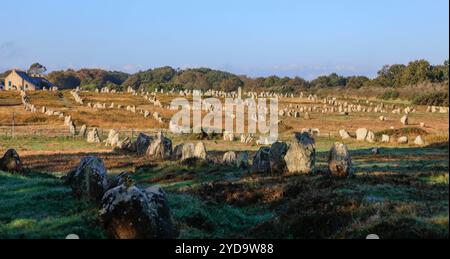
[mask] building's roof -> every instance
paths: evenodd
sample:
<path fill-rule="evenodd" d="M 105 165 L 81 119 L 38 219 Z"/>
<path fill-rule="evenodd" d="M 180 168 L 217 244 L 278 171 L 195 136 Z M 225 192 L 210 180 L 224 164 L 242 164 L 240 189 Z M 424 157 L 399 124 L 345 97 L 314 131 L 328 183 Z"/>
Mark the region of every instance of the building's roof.
<path fill-rule="evenodd" d="M 30 77 L 26 72 L 19 70 L 12 70 L 14 71 L 22 78 L 27 81 L 33 84 L 38 85 L 39 83 L 36 79 L 35 77 Z"/>
<path fill-rule="evenodd" d="M 38 87 L 42 87 L 42 85 L 51 87 L 55 86 L 45 78 L 43 77 L 36 77 L 30 76 L 24 71 L 15 69 L 12 71 L 14 71 L 23 79 L 28 82 L 33 84 Z"/>

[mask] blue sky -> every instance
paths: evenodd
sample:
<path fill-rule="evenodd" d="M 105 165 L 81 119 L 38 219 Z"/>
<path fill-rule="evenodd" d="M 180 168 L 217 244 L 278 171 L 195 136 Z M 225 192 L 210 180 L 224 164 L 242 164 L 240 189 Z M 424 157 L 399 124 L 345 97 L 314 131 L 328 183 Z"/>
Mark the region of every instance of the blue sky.
<path fill-rule="evenodd" d="M 359 74 L 373 76 L 383 64 L 404 63 L 415 59 L 424 58 L 435 64 L 442 63 L 449 55 L 449 4 L 448 0 L 291 0 L 79 0 L 16 0 L 12 1 L 2 1 L 0 45 L 0 70 L 16 67 L 26 68 L 33 62 L 39 61 L 51 70 L 68 68 L 95 67 L 129 72 L 167 65 L 177 68 L 194 67 L 209 67 L 252 76 L 265 76 L 274 74 L 281 76 L 300 76 L 310 79 L 319 75 L 335 72 L 345 75 Z"/>

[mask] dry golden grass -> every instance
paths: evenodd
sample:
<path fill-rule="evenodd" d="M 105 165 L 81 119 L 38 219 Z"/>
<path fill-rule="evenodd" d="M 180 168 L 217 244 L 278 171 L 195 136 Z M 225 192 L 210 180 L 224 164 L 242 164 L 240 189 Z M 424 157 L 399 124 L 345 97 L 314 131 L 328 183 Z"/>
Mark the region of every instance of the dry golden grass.
<path fill-rule="evenodd" d="M 62 120 L 53 116 L 49 117 L 40 113 L 40 108 L 44 106 L 56 111 L 60 111 L 67 115 L 71 115 L 78 127 L 84 124 L 90 127 L 98 127 L 107 130 L 112 128 L 123 131 L 145 131 L 161 129 L 167 129 L 169 120 L 177 112 L 168 109 L 156 107 L 151 104 L 141 96 L 134 96 L 128 93 L 107 94 L 88 92 L 79 93 L 85 100 L 85 106 L 77 105 L 69 91 L 51 92 L 38 91 L 29 93 L 31 103 L 37 106 L 38 112 L 34 114 L 24 111 L 20 101 L 20 95 L 16 92 L 0 92 L 0 133 L 10 130 L 13 111 L 15 115 L 15 122 L 19 133 L 26 134 L 40 131 L 44 134 L 51 132 L 57 135 L 57 131 L 68 132 Z M 359 128 L 364 127 L 376 133 L 393 127 L 397 129 L 405 128 L 399 121 L 403 115 L 395 114 L 382 114 L 389 119 L 383 122 L 379 121 L 380 113 L 351 113 L 348 117 L 337 114 L 310 113 L 310 114 L 312 120 L 307 120 L 300 118 L 279 117 L 283 122 L 280 126 L 280 134 L 288 136 L 304 128 L 318 128 L 324 136 L 337 137 L 339 129 L 345 129 L 353 133 Z M 422 122 L 427 125 L 425 129 L 429 134 L 427 140 L 448 138 L 449 130 L 448 125 L 449 121 L 448 114 L 438 114 L 424 113 L 425 107 L 418 107 L 419 113 L 410 114 L 410 127 L 418 127 Z M 135 114 L 122 109 L 87 109 L 87 102 L 96 103 L 104 103 L 108 106 L 112 103 L 126 107 L 128 105 L 136 105 L 137 113 Z M 280 100 L 280 109 L 290 104 L 311 105 L 311 101 L 299 98 Z M 152 118 L 145 118 L 139 111 L 159 112 L 166 123 L 161 124 Z M 170 95 L 160 94 L 156 97 L 167 107 L 174 98 L 179 98 L 178 94 Z M 376 104 L 379 100 L 371 100 Z M 191 102 L 193 98 L 187 98 Z M 243 148 L 237 145 L 238 149 Z"/>

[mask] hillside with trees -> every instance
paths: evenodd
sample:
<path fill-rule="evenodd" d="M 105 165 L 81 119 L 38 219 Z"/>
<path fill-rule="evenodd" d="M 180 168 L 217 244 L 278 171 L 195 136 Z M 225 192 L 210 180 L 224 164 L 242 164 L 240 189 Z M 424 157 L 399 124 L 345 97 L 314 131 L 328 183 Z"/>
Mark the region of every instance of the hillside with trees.
<path fill-rule="evenodd" d="M 385 65 L 378 72 L 377 77 L 371 79 L 365 76 L 350 76 L 346 77 L 335 73 L 321 76 L 309 81 L 299 77 L 283 77 L 273 76 L 252 78 L 247 76 L 240 76 L 227 72 L 206 68 L 184 69 L 175 69 L 169 66 L 151 69 L 133 74 L 129 74 L 117 71 L 107 71 L 100 69 L 89 69 L 54 71 L 47 75 L 48 79 L 61 89 L 72 89 L 78 87 L 88 90 L 99 89 L 105 87 L 118 90 L 125 90 L 130 87 L 136 90 L 153 91 L 157 89 L 171 90 L 190 89 L 234 91 L 241 87 L 248 91 L 272 91 L 282 93 L 298 93 L 302 91 L 336 91 L 352 93 L 369 93 L 373 92 L 381 99 L 395 99 L 400 98 L 412 100 L 418 104 L 430 104 L 436 102 L 442 104 L 448 103 L 448 95 L 444 95 L 448 91 L 449 71 L 449 61 L 447 60 L 441 65 L 431 65 L 427 60 L 415 60 L 406 65 L 402 64 Z M 39 63 L 34 63 L 28 71 L 43 74 L 47 69 Z M 418 85 L 421 87 L 420 91 L 409 91 L 413 88 L 417 89 Z M 8 72 L 5 72 L 0 78 L 6 76 Z"/>

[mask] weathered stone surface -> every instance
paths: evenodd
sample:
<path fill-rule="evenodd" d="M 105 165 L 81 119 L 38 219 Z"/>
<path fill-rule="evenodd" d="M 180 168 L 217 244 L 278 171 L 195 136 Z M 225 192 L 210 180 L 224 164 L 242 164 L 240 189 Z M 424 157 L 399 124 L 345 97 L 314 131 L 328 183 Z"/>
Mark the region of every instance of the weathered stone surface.
<path fill-rule="evenodd" d="M 191 143 L 184 143 L 186 144 L 182 144 L 181 149 L 181 159 L 182 161 L 193 158 L 195 157 L 194 153 L 195 149 L 195 145 Z"/>
<path fill-rule="evenodd" d="M 253 159 L 252 172 L 255 173 L 269 173 L 271 172 L 270 161 L 269 157 L 270 149 L 269 147 L 263 147 L 259 149 L 259 150 L 255 155 Z"/>
<path fill-rule="evenodd" d="M 76 134 L 76 127 L 73 121 L 71 121 L 69 127 L 69 131 L 71 136 L 75 136 Z"/>
<path fill-rule="evenodd" d="M 285 157 L 285 161 L 290 174 L 299 173 L 305 173 L 303 174 L 311 173 L 315 170 L 316 152 L 315 142 L 313 138 L 307 133 L 296 133 L 294 137 L 294 141 L 290 145 Z"/>
<path fill-rule="evenodd" d="M 286 172 L 287 168 L 285 160 L 285 156 L 288 150 L 288 146 L 286 143 L 282 142 L 277 142 L 273 144 L 272 145 L 269 152 L 269 157 L 271 172 L 273 174 L 282 174 Z"/>
<path fill-rule="evenodd" d="M 0 160 L 0 170 L 5 171 L 3 172 L 18 173 L 23 173 L 23 166 L 20 158 L 17 152 L 13 149 L 9 149 L 3 156 Z"/>
<path fill-rule="evenodd" d="M 156 139 L 151 143 L 146 153 L 149 158 L 154 159 L 167 160 L 171 159 L 172 155 L 172 142 L 169 138 L 165 137 L 163 133 L 159 132 Z"/>
<path fill-rule="evenodd" d="M 172 159 L 175 160 L 180 160 L 182 159 L 182 155 L 183 147 L 184 144 L 180 144 L 176 146 L 175 147 L 173 150 L 172 155 Z"/>
<path fill-rule="evenodd" d="M 136 151 L 138 155 L 145 155 L 148 149 L 148 148 L 154 140 L 154 138 L 143 133 L 140 133 L 135 143 Z"/>
<path fill-rule="evenodd" d="M 425 145 L 425 142 L 421 136 L 417 136 L 414 142 L 414 144 L 418 146 L 422 146 Z"/>
<path fill-rule="evenodd" d="M 385 134 L 382 135 L 382 140 L 380 140 L 384 143 L 389 143 L 390 141 L 390 136 Z"/>
<path fill-rule="evenodd" d="M 222 162 L 224 164 L 233 166 L 236 165 L 237 158 L 237 154 L 233 151 L 228 151 L 230 152 L 225 153 L 223 157 Z"/>
<path fill-rule="evenodd" d="M 126 138 L 118 142 L 116 149 L 124 151 L 134 152 L 136 151 L 134 147 L 133 149 L 133 144 L 128 136 Z"/>
<path fill-rule="evenodd" d="M 69 172 L 65 178 L 65 183 L 71 187 L 75 196 L 79 198 L 84 198 L 96 201 L 100 201 L 104 193 L 107 189 L 108 185 L 107 178 L 107 172 L 102 159 L 93 156 L 89 156 L 82 159 L 79 165 L 73 170 Z"/>
<path fill-rule="evenodd" d="M 99 133 L 97 128 L 93 128 L 88 134 L 87 138 L 87 142 L 90 143 L 101 143 L 100 136 L 99 138 Z"/>
<path fill-rule="evenodd" d="M 409 139 L 407 138 L 409 137 L 404 136 L 402 137 L 401 137 L 396 141 L 400 144 L 408 144 Z"/>
<path fill-rule="evenodd" d="M 409 125 L 409 119 L 408 115 L 406 115 L 401 118 L 401 123 L 406 126 Z"/>
<path fill-rule="evenodd" d="M 87 126 L 86 125 L 82 125 L 82 127 L 81 127 L 79 132 L 79 136 L 84 137 L 86 137 L 87 130 Z"/>
<path fill-rule="evenodd" d="M 122 185 L 129 186 L 127 187 L 134 185 L 134 182 L 129 172 L 122 172 L 113 179 L 108 185 L 108 190 L 115 188 Z"/>
<path fill-rule="evenodd" d="M 120 239 L 171 239 L 176 238 L 178 234 L 173 224 L 169 207 L 164 191 L 158 187 L 152 187 L 145 190 L 141 190 L 135 186 L 128 187 L 125 185 L 121 185 L 106 192 L 102 200 L 102 208 L 100 211 L 100 220 L 102 224 L 111 238 Z"/>
<path fill-rule="evenodd" d="M 248 152 L 244 151 L 246 152 L 239 152 L 237 155 L 236 162 L 236 166 L 239 168 L 245 169 L 249 168 L 249 157 Z"/>
<path fill-rule="evenodd" d="M 335 143 L 329 152 L 328 165 L 331 175 L 335 177 L 348 177 L 352 175 L 352 162 L 347 146 L 341 143 Z"/>
<path fill-rule="evenodd" d="M 198 158 L 199 159 L 206 160 L 207 158 L 207 153 L 206 148 L 203 142 L 198 142 L 196 146 L 195 145 L 194 153 L 194 157 Z"/>
<path fill-rule="evenodd" d="M 114 148 L 115 147 L 119 144 L 119 134 L 116 130 L 112 129 L 109 132 L 107 140 L 104 142 L 106 142 L 106 146 L 110 146 Z"/>
<path fill-rule="evenodd" d="M 372 131 L 368 131 L 366 139 L 366 141 L 370 143 L 374 143 L 375 141 L 375 135 Z"/>
<path fill-rule="evenodd" d="M 358 141 L 365 141 L 367 137 L 368 133 L 368 130 L 365 128 L 359 128 L 361 129 L 357 129 L 356 133 L 356 137 Z"/>
<path fill-rule="evenodd" d="M 225 141 L 233 142 L 235 139 L 235 137 L 234 133 L 224 132 L 223 135 L 224 142 Z"/>
<path fill-rule="evenodd" d="M 349 133 L 345 130 L 344 129 L 339 131 L 340 136 L 343 140 L 348 139 L 352 138 L 351 137 Z"/>

